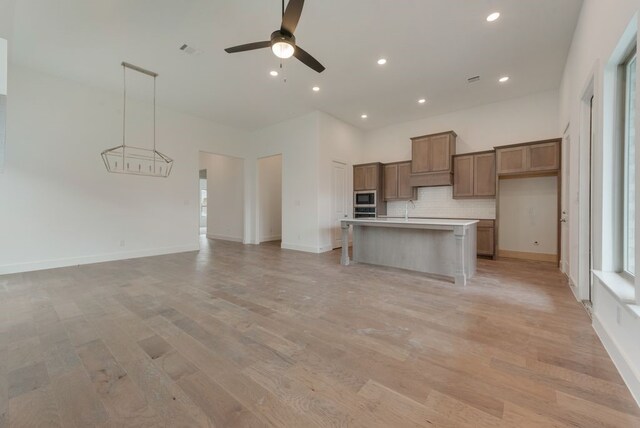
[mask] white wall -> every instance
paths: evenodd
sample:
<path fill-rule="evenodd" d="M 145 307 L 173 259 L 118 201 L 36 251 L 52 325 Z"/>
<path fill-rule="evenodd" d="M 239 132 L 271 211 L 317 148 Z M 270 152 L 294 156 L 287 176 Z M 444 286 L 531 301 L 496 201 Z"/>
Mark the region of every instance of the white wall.
<path fill-rule="evenodd" d="M 258 228 L 257 203 L 257 159 L 275 155 L 282 154 L 282 248 L 313 252 L 319 252 L 318 205 L 318 182 L 319 124 L 318 113 L 314 112 L 306 115 L 261 129 L 251 134 L 251 149 L 252 155 L 249 168 L 253 171 L 250 193 L 253 206 L 253 228 L 252 243 L 259 243 L 255 232 Z"/>
<path fill-rule="evenodd" d="M 452 130 L 458 134 L 457 153 L 462 153 L 489 150 L 496 146 L 558 137 L 558 91 L 550 91 L 529 96 L 422 119 L 390 126 L 365 133 L 365 149 L 363 161 L 367 162 L 380 161 L 384 163 L 411 159 L 411 137 Z"/>
<path fill-rule="evenodd" d="M 100 157 L 100 151 L 121 143 L 121 95 L 103 91 L 70 81 L 9 65 L 9 84 L 12 101 L 8 104 L 6 161 L 4 173 L 0 174 L 0 274 L 4 273 L 198 249 L 198 154 L 200 150 L 228 154 L 240 157 L 245 156 L 248 133 L 214 124 L 204 120 L 160 107 L 158 111 L 158 149 L 173 158 L 175 162 L 171 176 L 165 179 L 107 173 Z M 135 135 L 136 122 L 128 124 Z"/>
<path fill-rule="evenodd" d="M 441 186 L 439 187 L 431 187 L 419 188 L 417 198 L 413 205 L 409 204 L 408 208 L 409 216 L 418 217 L 443 218 L 496 219 L 496 206 L 495 199 L 483 199 L 473 200 L 453 199 L 453 186 Z M 387 215 L 393 217 L 404 217 L 407 205 L 405 201 L 387 202 Z"/>
<path fill-rule="evenodd" d="M 585 0 L 569 54 L 560 90 L 560 133 L 568 125 L 571 138 L 570 181 L 571 203 L 569 213 L 570 239 L 570 279 L 577 287 L 577 298 L 589 299 L 589 245 L 588 188 L 589 184 L 588 163 L 589 140 L 588 133 L 588 115 L 584 114 L 582 99 L 592 80 L 595 94 L 594 114 L 593 179 L 593 200 L 595 208 L 591 221 L 593 225 L 593 267 L 597 270 L 607 270 L 611 268 L 612 238 L 610 217 L 611 213 L 613 189 L 610 171 L 611 151 L 614 141 L 610 123 L 612 107 L 615 102 L 614 78 L 615 64 L 609 62 L 619 54 L 619 42 L 625 37 L 625 30 L 637 26 L 637 14 L 640 7 L 640 0 L 619 0 L 612 2 L 593 0 Z M 637 345 L 640 341 L 640 307 L 625 304 L 600 281 L 596 279 L 593 286 L 594 325 L 636 399 L 640 402 L 640 351 Z M 640 240 L 639 232 L 640 218 L 636 217 L 636 249 Z M 638 39 L 632 32 L 628 43 Z M 640 281 L 636 275 L 636 290 L 640 289 Z M 640 184 L 640 175 L 636 175 L 637 185 Z M 636 127 L 640 122 L 640 118 L 636 118 Z"/>
<path fill-rule="evenodd" d="M 7 78 L 8 56 L 8 47 L 6 39 L 0 38 L 0 95 L 7 95 Z"/>
<path fill-rule="evenodd" d="M 333 247 L 333 236 L 336 225 L 333 209 L 332 162 L 336 161 L 346 165 L 346 212 L 351 218 L 353 211 L 353 165 L 359 163 L 362 157 L 364 134 L 358 129 L 324 113 L 319 113 L 320 144 L 319 169 L 319 189 L 318 198 L 320 239 L 319 243 L 320 251 L 330 251 Z"/>
<path fill-rule="evenodd" d="M 456 153 L 462 153 L 489 150 L 496 146 L 554 138 L 559 137 L 558 128 L 558 91 L 551 91 L 488 105 L 399 124 L 368 132 L 365 136 L 363 161 L 367 162 L 380 161 L 384 163 L 411 159 L 411 137 L 452 130 L 458 135 Z M 415 208 L 410 207 L 410 215 L 418 217 L 450 217 L 495 219 L 495 199 L 475 200 L 455 200 L 451 199 L 452 187 L 420 189 Z M 389 202 L 387 206 L 388 215 L 404 215 L 405 202 Z"/>
<path fill-rule="evenodd" d="M 259 228 L 259 241 L 262 242 L 278 240 L 282 238 L 282 155 L 276 155 L 258 159 L 258 206 Z"/>
<path fill-rule="evenodd" d="M 207 238 L 218 239 L 243 242 L 244 232 L 244 159 L 228 156 L 205 153 L 200 153 L 200 169 L 207 169 Z"/>
<path fill-rule="evenodd" d="M 500 181 L 500 196 L 499 200 L 500 228 L 498 247 L 501 250 L 557 255 L 557 229 L 558 225 L 557 212 L 557 177 L 533 177 L 521 179 L 504 179 Z M 519 221 L 508 221 L 515 218 Z"/>

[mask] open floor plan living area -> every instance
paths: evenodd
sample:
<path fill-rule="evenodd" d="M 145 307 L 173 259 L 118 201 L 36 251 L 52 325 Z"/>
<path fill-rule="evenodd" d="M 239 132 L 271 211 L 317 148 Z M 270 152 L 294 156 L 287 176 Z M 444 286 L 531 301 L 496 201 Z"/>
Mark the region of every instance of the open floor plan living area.
<path fill-rule="evenodd" d="M 635 274 L 640 244 L 639 151 L 635 150 L 639 112 L 637 54 L 640 0 L 221 0 L 155 1 L 0 0 L 0 428 L 171 427 L 469 427 L 640 427 L 640 276 Z"/>

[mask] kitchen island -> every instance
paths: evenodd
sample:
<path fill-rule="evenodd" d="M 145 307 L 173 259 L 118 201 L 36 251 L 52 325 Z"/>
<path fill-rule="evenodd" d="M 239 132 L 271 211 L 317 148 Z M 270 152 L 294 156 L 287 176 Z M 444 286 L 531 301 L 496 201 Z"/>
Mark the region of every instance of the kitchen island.
<path fill-rule="evenodd" d="M 449 278 L 457 285 L 464 286 L 475 273 L 476 267 L 476 229 L 478 220 L 436 219 L 360 218 L 362 219 L 341 219 L 342 235 L 342 250 L 341 265 L 350 265 L 349 250 L 349 228 L 353 226 L 353 261 L 363 263 L 406 269 Z"/>

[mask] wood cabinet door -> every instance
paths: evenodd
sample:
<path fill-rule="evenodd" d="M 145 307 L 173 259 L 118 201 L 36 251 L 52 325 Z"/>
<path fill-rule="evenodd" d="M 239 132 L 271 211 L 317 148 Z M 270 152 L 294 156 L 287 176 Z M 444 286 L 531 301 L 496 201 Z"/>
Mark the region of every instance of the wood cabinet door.
<path fill-rule="evenodd" d="M 433 172 L 450 171 L 451 167 L 451 154 L 450 134 L 444 134 L 442 135 L 437 135 L 430 138 L 429 145 L 428 172 Z"/>
<path fill-rule="evenodd" d="M 494 255 L 494 228 L 482 227 L 477 227 L 477 255 L 492 256 Z"/>
<path fill-rule="evenodd" d="M 398 164 L 384 165 L 384 200 L 393 200 L 398 199 Z"/>
<path fill-rule="evenodd" d="M 559 144 L 556 142 L 551 142 L 549 143 L 544 143 L 528 146 L 527 155 L 527 169 L 530 171 L 548 171 L 559 170 L 560 156 Z"/>
<path fill-rule="evenodd" d="M 497 163 L 497 169 L 499 174 L 519 173 L 524 172 L 527 170 L 526 159 L 527 146 L 518 146 L 509 148 L 499 149 L 496 151 Z"/>
<path fill-rule="evenodd" d="M 470 197 L 474 196 L 474 158 L 473 154 L 468 156 L 457 156 L 453 158 L 454 175 L 453 196 L 455 198 Z"/>
<path fill-rule="evenodd" d="M 374 164 L 375 165 L 371 165 L 365 166 L 365 175 L 364 182 L 365 190 L 378 190 L 378 165 Z"/>
<path fill-rule="evenodd" d="M 416 199 L 416 189 L 410 185 L 411 167 L 411 162 L 405 162 L 397 165 L 398 183 L 398 199 L 405 200 Z"/>
<path fill-rule="evenodd" d="M 496 175 L 495 166 L 496 160 L 495 153 L 487 153 L 483 154 L 474 155 L 474 174 L 473 178 L 474 188 L 473 192 L 475 197 L 495 197 L 496 193 Z"/>
<path fill-rule="evenodd" d="M 430 137 L 424 137 L 426 138 L 416 139 L 412 140 L 412 158 L 411 163 L 412 173 L 423 173 L 430 172 L 429 166 L 430 152 Z"/>
<path fill-rule="evenodd" d="M 355 166 L 354 169 L 353 177 L 354 183 L 353 188 L 354 186 L 354 191 L 358 191 L 365 190 L 365 167 L 363 166 Z"/>

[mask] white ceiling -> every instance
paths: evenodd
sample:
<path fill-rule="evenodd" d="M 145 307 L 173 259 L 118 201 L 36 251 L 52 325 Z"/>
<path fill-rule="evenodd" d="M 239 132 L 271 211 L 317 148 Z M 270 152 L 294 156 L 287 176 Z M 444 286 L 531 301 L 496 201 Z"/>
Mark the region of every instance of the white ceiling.
<path fill-rule="evenodd" d="M 320 109 L 364 130 L 511 98 L 558 87 L 582 0 L 307 0 L 296 34 L 298 43 L 328 68 L 320 75 L 293 59 L 285 60 L 284 69 L 277 79 L 268 74 L 280 64 L 268 49 L 229 55 L 222 50 L 227 46 L 268 39 L 271 32 L 280 26 L 280 0 L 119 0 L 97 1 L 75 0 L 0 0 L 1 33 L 9 37 L 11 62 L 114 90 L 122 88 L 120 62 L 124 60 L 158 72 L 159 103 L 231 126 L 254 129 Z M 178 51 L 183 42 L 195 47 L 202 53 L 189 56 Z M 501 19 L 491 24 L 484 19 L 492 11 L 501 11 Z M 481 82 L 469 85 L 466 78 L 480 74 Z M 512 78 L 505 86 L 496 82 L 502 74 Z M 380 56 L 389 59 L 385 67 L 375 64 Z M 425 96 L 429 102 L 419 106 L 417 100 Z M 13 20 L 7 19 L 7 10 L 13 8 Z M 318 94 L 310 90 L 315 84 L 322 88 Z M 359 116 L 366 112 L 369 117 L 365 122 Z"/>

